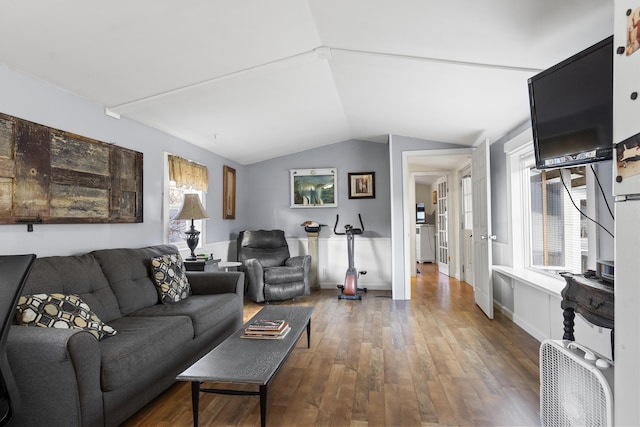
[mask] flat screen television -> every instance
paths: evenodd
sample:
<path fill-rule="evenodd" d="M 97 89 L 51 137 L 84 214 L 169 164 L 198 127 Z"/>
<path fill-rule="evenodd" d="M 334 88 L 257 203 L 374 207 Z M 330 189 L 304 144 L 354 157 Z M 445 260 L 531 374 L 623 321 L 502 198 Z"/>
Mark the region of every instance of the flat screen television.
<path fill-rule="evenodd" d="M 530 78 L 528 82 L 531 117 L 536 164 L 537 169 L 559 168 L 611 159 L 613 148 L 612 126 L 613 118 L 613 37 L 611 36 L 577 54 Z"/>

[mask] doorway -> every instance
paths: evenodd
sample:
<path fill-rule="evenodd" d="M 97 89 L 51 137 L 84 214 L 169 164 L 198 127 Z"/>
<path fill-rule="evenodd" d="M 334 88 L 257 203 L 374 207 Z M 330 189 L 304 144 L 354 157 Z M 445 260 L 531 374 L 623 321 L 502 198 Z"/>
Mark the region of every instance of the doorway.
<path fill-rule="evenodd" d="M 446 172 L 438 171 L 421 171 L 413 173 L 411 179 L 415 181 L 415 196 L 416 206 L 415 229 L 414 237 L 415 241 L 414 251 L 416 266 L 416 274 L 420 274 L 422 267 L 428 267 L 424 264 L 432 264 L 438 267 L 437 258 L 438 254 L 437 237 L 438 200 L 437 195 L 438 191 L 437 182 L 447 178 Z"/>
<path fill-rule="evenodd" d="M 469 164 L 473 148 L 457 148 L 455 149 L 402 151 L 402 186 L 404 190 L 397 193 L 402 195 L 402 210 L 392 211 L 392 232 L 393 238 L 392 247 L 400 245 L 398 252 L 397 266 L 401 266 L 402 272 L 393 273 L 399 280 L 394 287 L 394 299 L 411 299 L 411 277 L 416 276 L 415 239 L 415 178 L 417 174 L 438 174 L 442 176 L 448 176 L 448 182 L 458 183 L 459 170 Z M 457 184 L 448 188 L 446 213 L 448 226 L 447 234 L 447 263 L 450 276 L 460 280 L 460 262 L 462 258 L 460 254 L 459 233 L 460 228 L 449 225 L 459 223 L 460 210 Z M 403 214 L 398 234 L 393 233 L 395 212 Z M 395 255 L 392 261 L 392 266 L 396 261 Z"/>

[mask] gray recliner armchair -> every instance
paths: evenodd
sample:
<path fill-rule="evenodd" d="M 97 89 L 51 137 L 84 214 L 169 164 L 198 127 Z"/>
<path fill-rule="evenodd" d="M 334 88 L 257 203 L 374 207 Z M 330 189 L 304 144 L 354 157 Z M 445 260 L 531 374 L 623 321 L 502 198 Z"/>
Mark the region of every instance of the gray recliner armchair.
<path fill-rule="evenodd" d="M 311 257 L 307 255 L 291 257 L 283 230 L 246 230 L 239 233 L 237 241 L 237 260 L 242 263 L 241 269 L 245 272 L 246 282 L 246 294 L 252 301 L 259 302 L 290 299 L 310 293 L 310 275 Z"/>

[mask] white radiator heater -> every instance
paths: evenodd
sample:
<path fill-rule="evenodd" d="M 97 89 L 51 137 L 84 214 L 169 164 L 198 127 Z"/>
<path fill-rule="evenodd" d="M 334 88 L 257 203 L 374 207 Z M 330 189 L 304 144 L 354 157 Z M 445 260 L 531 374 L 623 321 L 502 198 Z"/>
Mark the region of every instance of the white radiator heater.
<path fill-rule="evenodd" d="M 612 361 L 593 351 L 581 345 L 571 341 L 555 340 L 544 340 L 540 348 L 540 415 L 542 425 L 550 427 L 565 426 L 595 427 L 613 425 L 613 397 L 614 369 Z"/>

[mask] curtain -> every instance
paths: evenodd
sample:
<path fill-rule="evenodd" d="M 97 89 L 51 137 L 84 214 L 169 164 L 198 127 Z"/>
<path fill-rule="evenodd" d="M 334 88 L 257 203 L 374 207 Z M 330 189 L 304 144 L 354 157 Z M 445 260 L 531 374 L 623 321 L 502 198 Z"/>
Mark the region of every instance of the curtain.
<path fill-rule="evenodd" d="M 169 169 L 169 179 L 176 182 L 176 186 L 183 186 L 192 187 L 197 190 L 207 192 L 208 188 L 208 171 L 206 166 L 202 165 L 174 155 L 168 155 Z"/>

